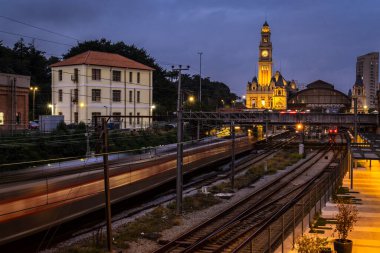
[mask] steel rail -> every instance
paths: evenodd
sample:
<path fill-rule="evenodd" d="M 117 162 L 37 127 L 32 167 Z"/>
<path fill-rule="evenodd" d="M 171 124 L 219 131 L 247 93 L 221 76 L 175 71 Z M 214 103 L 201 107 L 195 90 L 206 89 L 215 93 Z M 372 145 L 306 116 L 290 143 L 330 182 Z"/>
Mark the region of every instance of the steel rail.
<path fill-rule="evenodd" d="M 330 176 L 332 172 L 336 174 L 340 173 L 340 175 L 335 175 L 335 181 L 339 176 L 342 177 L 341 171 L 336 171 L 334 172 L 323 170 L 318 175 L 315 179 L 310 181 L 302 187 L 305 188 L 296 196 L 267 220 L 255 231 L 248 237 L 244 239 L 241 243 L 229 252 L 235 253 L 239 252 L 249 243 L 269 226 L 272 224 L 288 211 L 292 207 L 300 201 L 304 197 L 309 194 L 310 194 L 309 190 L 315 185 L 317 180 L 322 181 L 321 177 L 328 178 L 329 180 L 324 179 L 326 181 L 330 181 Z M 334 163 L 339 154 L 339 150 L 336 154 L 335 152 L 330 164 L 326 166 L 328 167 L 333 163 Z M 223 248 L 222 247 L 214 252 L 222 252 Z M 290 225 L 288 223 L 287 230 Z M 345 150 L 340 150 L 341 153 Z M 222 245 L 226 248 L 228 246 Z M 309 202 L 308 205 L 312 205 Z M 277 238 L 275 242 L 279 239 Z"/>
<path fill-rule="evenodd" d="M 186 237 L 190 237 L 194 234 L 198 232 L 205 227 L 207 227 L 219 220 L 223 220 L 221 218 L 226 216 L 229 212 L 233 212 L 236 208 L 246 203 L 247 202 L 259 193 L 266 191 L 269 187 L 274 185 L 284 178 L 279 177 L 275 180 L 270 182 L 261 188 L 255 191 L 246 197 L 235 204 L 235 205 L 224 210 L 205 222 L 197 226 L 190 231 L 182 235 L 168 244 L 164 246 L 155 252 L 166 252 L 181 245 L 184 241 Z M 295 171 L 302 166 L 303 166 L 308 162 L 315 158 L 317 156 L 313 156 L 299 165 L 293 168 L 291 172 Z M 192 249 L 197 247 L 201 244 L 194 243 L 186 249 Z M 324 154 L 315 159 L 315 164 Z M 205 235 L 202 243 L 207 239 Z M 277 190 L 283 186 L 282 183 L 281 187 L 277 187 L 276 190 Z M 264 199 L 270 195 L 265 195 Z M 319 154 L 322 151 L 318 151 Z"/>

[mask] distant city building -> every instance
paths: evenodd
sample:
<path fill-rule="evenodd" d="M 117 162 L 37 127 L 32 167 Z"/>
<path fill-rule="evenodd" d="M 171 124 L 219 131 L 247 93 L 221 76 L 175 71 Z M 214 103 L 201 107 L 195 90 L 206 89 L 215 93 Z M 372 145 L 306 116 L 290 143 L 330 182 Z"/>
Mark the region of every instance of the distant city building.
<path fill-rule="evenodd" d="M 0 130 L 7 130 L 5 131 L 24 129 L 28 128 L 29 101 L 30 81 L 30 76 L 18 75 L 12 74 L 0 73 Z"/>
<path fill-rule="evenodd" d="M 364 88 L 363 81 L 362 77 L 359 75 L 357 75 L 355 83 L 353 86 L 351 98 L 352 98 L 352 101 L 351 106 L 352 104 L 351 112 L 354 112 L 354 99 L 357 99 L 357 112 L 360 113 L 367 113 L 368 111 L 368 109 L 366 99 L 366 92 Z"/>
<path fill-rule="evenodd" d="M 339 91 L 334 89 L 334 85 L 321 80 L 318 80 L 306 85 L 306 88 L 290 96 L 288 102 L 288 109 L 295 110 L 302 110 L 304 111 L 309 110 L 312 112 L 326 112 L 330 113 L 347 112 L 351 109 L 351 101 L 349 97 L 345 94 Z"/>
<path fill-rule="evenodd" d="M 376 93 L 379 88 L 379 52 L 373 52 L 357 57 L 356 70 L 356 75 L 362 77 L 363 84 L 366 97 L 366 104 L 363 104 L 370 109 L 376 109 L 377 104 L 376 103 Z"/>
<path fill-rule="evenodd" d="M 153 70 L 155 69 L 117 54 L 93 51 L 88 51 L 51 65 L 52 73 L 52 115 L 64 115 L 64 119 L 66 123 L 77 123 L 81 122 L 88 123 L 93 122 L 94 116 L 109 115 L 118 116 L 122 115 L 131 116 L 151 116 L 152 112 Z M 147 118 L 119 118 L 115 117 L 110 120 L 116 127 L 125 128 L 144 128 L 150 125 L 151 120 Z"/>
<path fill-rule="evenodd" d="M 272 50 L 272 44 L 270 39 L 271 31 L 267 22 L 265 22 L 261 30 L 261 39 L 259 47 L 258 77 L 253 77 L 252 81 L 247 83 L 246 100 L 246 107 L 254 109 L 271 109 L 282 110 L 287 108 L 287 99 L 290 94 L 297 91 L 297 87 L 295 81 L 286 81 L 279 71 L 276 71 L 275 75 L 272 76 L 273 72 Z"/>

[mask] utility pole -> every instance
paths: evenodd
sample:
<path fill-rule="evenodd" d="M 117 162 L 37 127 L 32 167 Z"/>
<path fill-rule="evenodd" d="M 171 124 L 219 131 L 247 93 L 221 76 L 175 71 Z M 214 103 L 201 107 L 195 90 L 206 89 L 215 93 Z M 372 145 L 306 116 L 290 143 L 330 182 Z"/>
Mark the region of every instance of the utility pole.
<path fill-rule="evenodd" d="M 109 252 L 112 252 L 112 234 L 111 213 L 110 192 L 109 176 L 108 157 L 108 137 L 107 120 L 106 118 L 102 118 L 102 151 L 103 155 L 104 177 L 104 181 L 105 201 L 106 207 L 105 205 L 106 213 L 106 217 L 107 239 L 107 247 Z"/>
<path fill-rule="evenodd" d="M 200 71 L 199 76 L 200 80 L 199 87 L 199 101 L 201 111 L 202 109 L 202 56 L 203 52 L 198 52 L 198 53 L 200 57 Z M 197 140 L 200 140 L 200 122 L 198 119 L 197 124 Z"/>
<path fill-rule="evenodd" d="M 235 167 L 235 130 L 234 121 L 231 121 L 230 125 L 231 141 L 231 176 L 231 188 L 234 189 L 234 185 Z"/>
<path fill-rule="evenodd" d="M 180 65 L 175 69 L 173 65 L 172 68 L 174 71 L 178 71 L 178 79 L 177 102 L 177 169 L 176 192 L 176 214 L 181 216 L 182 212 L 182 208 L 183 188 L 183 134 L 182 108 L 181 84 L 181 71 L 185 70 L 189 70 L 190 67 L 182 68 L 182 65 Z"/>

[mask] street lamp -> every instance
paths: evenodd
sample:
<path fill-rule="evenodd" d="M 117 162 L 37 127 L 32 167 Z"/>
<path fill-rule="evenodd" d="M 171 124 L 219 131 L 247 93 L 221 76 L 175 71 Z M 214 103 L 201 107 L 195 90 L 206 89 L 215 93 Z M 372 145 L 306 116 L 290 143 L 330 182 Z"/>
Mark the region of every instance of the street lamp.
<path fill-rule="evenodd" d="M 191 103 L 195 102 L 195 97 L 193 96 L 189 96 L 188 99 L 189 102 Z"/>
<path fill-rule="evenodd" d="M 36 86 L 31 86 L 30 89 L 33 93 L 33 100 L 32 115 L 32 120 L 34 120 L 35 116 L 35 94 L 38 89 L 38 87 Z"/>

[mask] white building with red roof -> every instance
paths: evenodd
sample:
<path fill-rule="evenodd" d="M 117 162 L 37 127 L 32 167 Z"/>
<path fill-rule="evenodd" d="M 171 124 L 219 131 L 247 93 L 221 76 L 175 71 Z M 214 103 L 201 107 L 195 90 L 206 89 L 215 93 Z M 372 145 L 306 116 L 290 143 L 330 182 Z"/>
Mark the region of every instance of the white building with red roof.
<path fill-rule="evenodd" d="M 153 73 L 154 69 L 150 67 L 117 54 L 93 51 L 87 51 L 51 65 L 52 75 L 52 115 L 64 115 L 64 119 L 67 124 L 83 122 L 86 123 L 93 123 L 94 116 L 119 116 L 123 115 L 130 116 L 151 116 L 152 110 Z M 132 117 L 128 118 L 112 117 L 111 122 L 118 128 L 144 128 L 150 125 L 151 121 L 149 118 Z"/>

